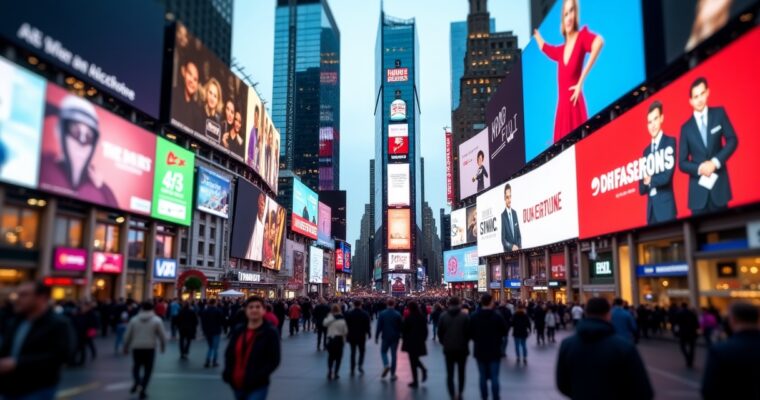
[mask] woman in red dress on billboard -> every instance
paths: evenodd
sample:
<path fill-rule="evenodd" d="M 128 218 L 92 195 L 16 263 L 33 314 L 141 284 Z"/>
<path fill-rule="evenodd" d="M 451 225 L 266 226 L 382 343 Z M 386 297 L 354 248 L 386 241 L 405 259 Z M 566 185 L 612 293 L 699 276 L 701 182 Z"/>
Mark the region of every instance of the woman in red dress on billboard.
<path fill-rule="evenodd" d="M 587 120 L 587 111 L 582 89 L 584 81 L 597 58 L 603 46 L 603 40 L 601 36 L 593 33 L 585 26 L 579 30 L 579 6 L 577 0 L 563 0 L 560 28 L 561 32 L 565 39 L 564 43 L 560 45 L 547 45 L 538 30 L 534 30 L 534 37 L 540 50 L 558 64 L 558 103 L 555 118 L 555 125 L 553 143 L 557 142 L 574 129 Z M 586 53 L 591 53 L 588 62 L 584 65 Z"/>

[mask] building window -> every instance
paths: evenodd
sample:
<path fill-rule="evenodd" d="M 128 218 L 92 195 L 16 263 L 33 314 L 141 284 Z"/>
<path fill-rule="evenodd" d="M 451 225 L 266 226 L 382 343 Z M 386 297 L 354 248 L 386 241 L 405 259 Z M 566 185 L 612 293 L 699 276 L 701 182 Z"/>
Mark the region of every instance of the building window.
<path fill-rule="evenodd" d="M 83 219 L 79 218 L 59 215 L 55 217 L 54 240 L 54 246 L 72 247 L 77 248 L 82 247 L 83 233 Z"/>
<path fill-rule="evenodd" d="M 2 210 L 2 219 L 0 223 L 0 244 L 17 247 L 15 246 L 31 249 L 36 248 L 37 244 L 37 232 L 39 224 L 39 212 L 33 209 L 28 208 L 5 205 Z"/>
<path fill-rule="evenodd" d="M 130 229 L 128 233 L 128 254 L 129 258 L 136 259 L 145 260 L 145 232 L 141 230 L 134 229 Z"/>
<path fill-rule="evenodd" d="M 174 252 L 174 236 L 168 235 L 164 235 L 158 234 L 156 237 L 156 256 L 163 258 L 173 258 Z M 186 243 L 186 239 L 182 240 Z"/>
<path fill-rule="evenodd" d="M 117 253 L 120 251 L 119 246 L 120 231 L 118 225 L 100 222 L 96 224 L 96 226 L 93 244 L 95 250 L 113 253 Z"/>
<path fill-rule="evenodd" d="M 214 227 L 210 227 L 210 236 L 212 239 L 216 239 L 216 228 Z"/>
<path fill-rule="evenodd" d="M 206 232 L 205 225 L 203 224 L 199 224 L 199 236 L 203 237 L 203 235 L 204 237 Z"/>
<path fill-rule="evenodd" d="M 197 251 L 199 255 L 205 254 L 204 253 L 204 242 L 202 241 L 198 241 L 197 247 Z"/>
<path fill-rule="evenodd" d="M 214 256 L 215 254 L 215 244 L 211 243 L 210 243 L 208 247 L 208 255 L 210 256 Z"/>
<path fill-rule="evenodd" d="M 189 251 L 188 244 L 188 239 L 183 237 L 181 240 L 181 246 L 180 250 L 185 253 L 186 253 Z"/>

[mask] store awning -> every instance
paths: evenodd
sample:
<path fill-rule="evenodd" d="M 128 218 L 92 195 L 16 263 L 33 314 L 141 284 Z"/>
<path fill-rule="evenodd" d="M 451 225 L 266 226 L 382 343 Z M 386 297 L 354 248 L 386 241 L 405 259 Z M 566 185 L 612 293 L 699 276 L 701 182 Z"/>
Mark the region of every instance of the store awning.
<path fill-rule="evenodd" d="M 245 296 L 244 293 L 234 290 L 231 289 L 220 293 L 219 294 L 220 297 L 241 297 Z"/>

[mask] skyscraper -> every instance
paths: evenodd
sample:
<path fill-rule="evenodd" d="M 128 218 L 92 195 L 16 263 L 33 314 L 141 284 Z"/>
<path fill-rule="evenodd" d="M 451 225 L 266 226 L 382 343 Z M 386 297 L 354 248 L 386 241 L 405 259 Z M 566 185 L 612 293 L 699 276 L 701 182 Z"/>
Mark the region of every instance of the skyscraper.
<path fill-rule="evenodd" d="M 452 100 L 451 111 L 455 110 L 459 105 L 460 97 L 460 80 L 464 73 L 464 59 L 466 54 L 468 38 L 467 21 L 451 22 L 450 29 L 451 79 L 451 102 Z M 495 32 L 495 18 L 489 19 L 490 28 L 490 32 Z"/>
<path fill-rule="evenodd" d="M 230 66 L 231 60 L 232 25 L 233 15 L 233 0 L 197 0 L 192 1 L 182 0 L 159 0 L 166 6 L 167 18 L 180 21 L 198 38 L 224 62 Z"/>
<path fill-rule="evenodd" d="M 272 118 L 275 125 L 281 129 L 280 166 L 293 171 L 308 186 L 315 190 L 338 190 L 340 179 L 339 171 L 340 147 L 340 33 L 326 0 L 277 0 L 275 23 L 274 69 L 272 105 Z"/>
<path fill-rule="evenodd" d="M 376 230 L 374 252 L 383 269 L 382 287 L 388 288 L 388 270 L 398 266 L 392 273 L 401 275 L 396 278 L 406 283 L 393 286 L 408 291 L 413 284 L 415 267 L 421 255 L 418 239 L 421 235 L 422 223 L 422 176 L 421 172 L 418 76 L 419 54 L 415 19 L 405 20 L 387 16 L 381 12 L 376 43 L 376 58 L 375 161 L 375 226 Z M 389 266 L 389 254 L 397 261 Z"/>

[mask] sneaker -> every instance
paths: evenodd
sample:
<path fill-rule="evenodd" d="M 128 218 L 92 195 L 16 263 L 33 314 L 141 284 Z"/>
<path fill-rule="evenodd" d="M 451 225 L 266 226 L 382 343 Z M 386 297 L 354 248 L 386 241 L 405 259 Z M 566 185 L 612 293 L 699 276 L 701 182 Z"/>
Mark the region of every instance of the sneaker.
<path fill-rule="evenodd" d="M 385 378 L 388 374 L 390 372 L 390 368 L 388 367 L 384 367 L 382 374 L 382 378 Z"/>

